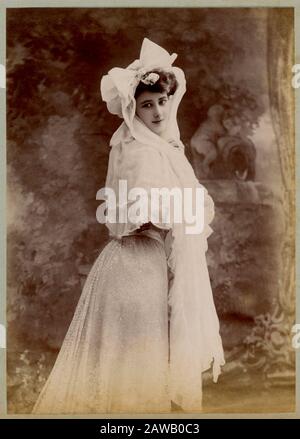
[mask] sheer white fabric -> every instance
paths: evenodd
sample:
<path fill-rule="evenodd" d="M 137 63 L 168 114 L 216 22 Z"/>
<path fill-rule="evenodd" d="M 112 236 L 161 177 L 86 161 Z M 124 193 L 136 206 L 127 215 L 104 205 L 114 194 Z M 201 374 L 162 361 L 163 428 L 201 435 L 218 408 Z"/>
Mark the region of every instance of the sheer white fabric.
<path fill-rule="evenodd" d="M 116 413 L 161 413 L 170 411 L 171 405 L 168 382 L 168 306 L 167 302 L 168 290 L 167 263 L 162 239 L 151 232 L 152 238 L 145 236 L 147 230 L 140 235 L 125 237 L 121 240 L 111 240 L 102 251 L 96 260 L 88 276 L 74 316 L 53 369 L 34 407 L 33 414 Z"/>
<path fill-rule="evenodd" d="M 169 268 L 174 277 L 170 286 L 168 302 L 171 308 L 170 327 L 170 398 L 188 412 L 202 410 L 202 372 L 213 366 L 213 380 L 217 381 L 221 366 L 224 362 L 222 343 L 219 333 L 219 323 L 215 308 L 206 261 L 207 238 L 213 232 L 209 225 L 214 216 L 214 203 L 203 186 L 197 180 L 193 170 L 184 153 L 184 149 L 175 147 L 148 129 L 139 119 L 134 117 L 132 131 L 123 127 L 123 139 L 120 143 L 112 145 L 106 184 L 117 192 L 119 179 L 125 179 L 128 183 L 128 191 L 135 187 L 143 187 L 149 195 L 152 187 L 181 188 L 189 188 L 194 191 L 201 187 L 205 193 L 205 226 L 202 233 L 189 235 L 185 233 L 187 222 L 175 223 L 171 210 L 169 223 L 156 222 L 157 227 L 169 229 L 166 241 L 166 255 Z M 112 236 L 120 237 L 127 234 L 140 225 L 128 223 L 106 224 Z M 133 131 L 135 137 L 128 140 Z"/>

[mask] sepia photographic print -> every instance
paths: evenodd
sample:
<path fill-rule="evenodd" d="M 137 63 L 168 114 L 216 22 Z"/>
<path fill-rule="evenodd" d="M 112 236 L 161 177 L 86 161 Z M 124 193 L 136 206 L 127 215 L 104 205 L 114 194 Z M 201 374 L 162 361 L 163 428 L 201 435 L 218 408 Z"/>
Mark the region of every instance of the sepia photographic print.
<path fill-rule="evenodd" d="M 5 202 L 6 251 L 1 249 L 3 278 L 6 284 L 1 292 L 1 334 L 6 343 L 1 346 L 1 416 L 82 415 L 172 416 L 294 414 L 296 410 L 296 355 L 300 344 L 296 313 L 296 121 L 296 97 L 300 81 L 295 46 L 299 5 L 285 7 L 240 5 L 212 7 L 201 1 L 154 6 L 97 2 L 87 5 L 65 2 L 52 7 L 42 2 L 6 5 L 2 21 L 5 25 L 5 89 L 0 90 L 6 101 L 3 164 L 7 186 L 1 188 Z"/>

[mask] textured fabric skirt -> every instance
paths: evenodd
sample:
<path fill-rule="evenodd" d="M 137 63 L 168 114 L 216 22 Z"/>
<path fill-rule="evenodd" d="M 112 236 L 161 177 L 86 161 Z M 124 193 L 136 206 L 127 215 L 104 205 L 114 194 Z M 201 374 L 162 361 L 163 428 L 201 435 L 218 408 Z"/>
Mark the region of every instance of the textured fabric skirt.
<path fill-rule="evenodd" d="M 168 383 L 169 352 L 168 327 L 168 267 L 163 243 L 146 236 L 128 236 L 120 240 L 112 239 L 104 248 L 94 263 L 86 281 L 73 318 L 52 371 L 33 409 L 33 414 L 94 413 L 162 413 L 171 411 Z"/>

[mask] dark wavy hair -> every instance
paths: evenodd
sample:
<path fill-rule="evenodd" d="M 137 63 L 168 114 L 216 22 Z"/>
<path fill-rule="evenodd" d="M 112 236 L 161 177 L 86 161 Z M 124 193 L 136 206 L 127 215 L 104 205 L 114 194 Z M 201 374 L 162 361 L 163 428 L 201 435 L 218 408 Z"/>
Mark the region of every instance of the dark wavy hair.
<path fill-rule="evenodd" d="M 141 80 L 137 87 L 134 95 L 135 99 L 139 96 L 142 92 L 147 91 L 155 93 L 160 93 L 167 92 L 167 96 L 173 95 L 176 91 L 178 84 L 174 73 L 156 69 L 147 72 L 147 75 L 151 73 L 156 73 L 160 76 L 156 83 L 152 85 L 144 84 Z"/>

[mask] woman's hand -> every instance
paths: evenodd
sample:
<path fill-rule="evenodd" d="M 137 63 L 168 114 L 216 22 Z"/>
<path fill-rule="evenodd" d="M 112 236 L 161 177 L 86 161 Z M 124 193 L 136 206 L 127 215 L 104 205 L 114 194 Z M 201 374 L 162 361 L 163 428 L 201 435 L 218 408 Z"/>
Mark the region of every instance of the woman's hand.
<path fill-rule="evenodd" d="M 144 232 L 142 231 L 147 230 L 151 228 L 152 225 L 154 227 L 151 222 L 147 222 L 149 223 L 146 223 L 141 226 L 140 227 L 140 228 L 136 230 L 137 233 Z"/>
<path fill-rule="evenodd" d="M 168 230 L 160 228 L 156 226 L 150 222 L 147 223 L 143 224 L 140 228 L 135 231 L 138 233 L 139 233 L 149 229 L 152 229 L 158 232 L 159 232 L 164 240 L 168 232 Z"/>

